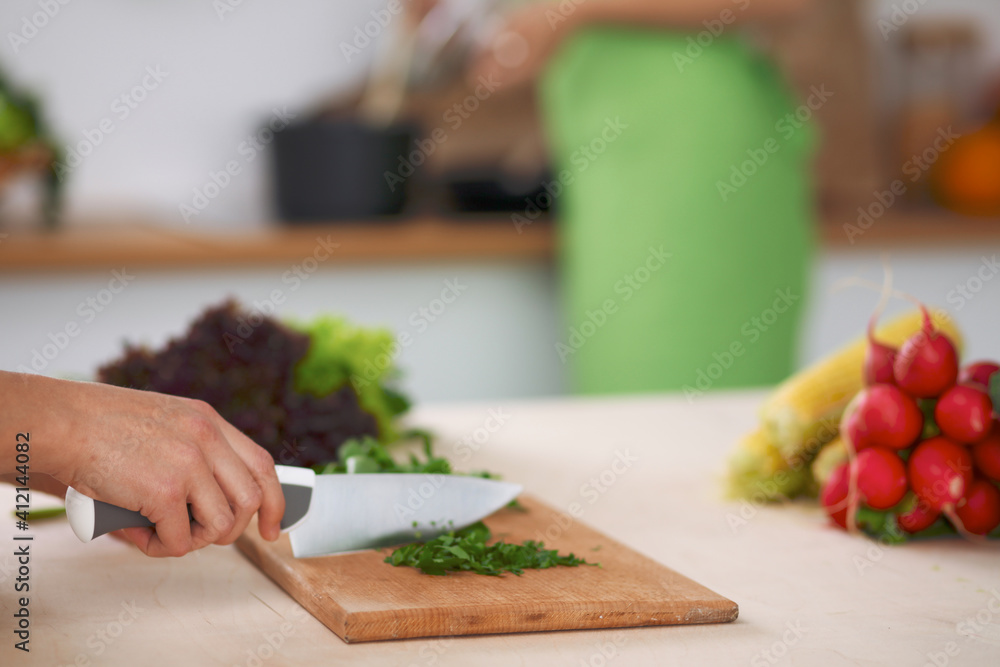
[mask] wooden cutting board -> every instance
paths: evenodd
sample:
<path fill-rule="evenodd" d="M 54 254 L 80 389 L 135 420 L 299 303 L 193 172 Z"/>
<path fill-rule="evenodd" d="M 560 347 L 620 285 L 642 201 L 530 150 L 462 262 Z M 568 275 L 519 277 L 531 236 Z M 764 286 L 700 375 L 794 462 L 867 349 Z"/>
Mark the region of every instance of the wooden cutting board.
<path fill-rule="evenodd" d="M 370 551 L 318 558 L 294 559 L 287 536 L 274 543 L 264 541 L 254 529 L 246 531 L 236 546 L 306 609 L 348 643 L 420 637 L 729 622 L 737 619 L 737 604 L 526 495 L 519 499 L 528 512 L 504 509 L 485 520 L 495 538 L 518 543 L 526 539 L 542 539 L 548 547 L 601 563 L 601 567 L 554 568 L 545 570 L 528 570 L 521 576 L 490 577 L 468 573 L 430 576 L 408 567 L 394 567 L 382 561 L 391 550 Z"/>

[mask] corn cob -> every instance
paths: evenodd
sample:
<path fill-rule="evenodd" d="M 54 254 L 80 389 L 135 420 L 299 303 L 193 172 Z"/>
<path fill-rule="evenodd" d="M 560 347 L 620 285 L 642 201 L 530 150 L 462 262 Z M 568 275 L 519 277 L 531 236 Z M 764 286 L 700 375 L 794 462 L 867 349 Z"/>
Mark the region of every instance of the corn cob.
<path fill-rule="evenodd" d="M 728 479 L 728 492 L 731 497 L 744 498 L 762 501 L 769 501 L 792 498 L 810 490 L 813 485 L 810 468 L 807 463 L 791 467 L 761 428 L 743 437 L 729 460 Z"/>
<path fill-rule="evenodd" d="M 818 486 L 822 487 L 836 468 L 840 465 L 848 460 L 848 455 L 845 443 L 839 436 L 823 447 L 811 465 L 811 470 L 814 478 Z"/>
<path fill-rule="evenodd" d="M 793 376 L 780 385 L 761 407 L 761 420 L 765 431 L 780 453 L 787 459 L 805 458 L 810 460 L 818 452 L 817 439 L 822 440 L 821 445 L 836 436 L 836 429 L 830 432 L 829 424 L 838 422 L 847 404 L 863 386 L 862 369 L 867 342 L 864 336 L 823 360 Z M 892 320 L 877 330 L 876 339 L 887 344 L 898 346 L 920 329 L 923 321 L 920 311 L 912 311 Z M 953 341 L 957 348 L 961 348 L 961 336 L 952 319 L 942 311 L 936 311 L 931 314 L 935 325 Z M 825 438 L 821 430 L 827 431 L 830 435 Z"/>

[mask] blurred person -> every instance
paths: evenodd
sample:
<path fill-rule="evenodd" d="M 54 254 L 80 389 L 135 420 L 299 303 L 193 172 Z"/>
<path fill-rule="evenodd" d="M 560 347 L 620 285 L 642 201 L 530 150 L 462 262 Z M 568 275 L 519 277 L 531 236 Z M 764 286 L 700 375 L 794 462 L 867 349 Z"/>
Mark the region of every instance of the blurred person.
<path fill-rule="evenodd" d="M 271 542 L 278 538 L 285 502 L 271 455 L 220 417 L 208 404 L 184 398 L 90 382 L 79 382 L 0 371 L 0 432 L 4 443 L 0 451 L 0 481 L 20 485 L 16 443 L 27 443 L 29 487 L 64 498 L 68 485 L 89 497 L 142 513 L 156 528 L 124 528 L 120 534 L 149 556 L 179 556 L 211 544 L 230 544 L 243 533 L 254 514 L 258 514 L 260 535 Z M 195 521 L 189 521 L 188 504 Z"/>
<path fill-rule="evenodd" d="M 811 127 L 795 117 L 796 106 L 774 64 L 747 39 L 747 26 L 786 20 L 805 9 L 808 0 L 550 0 L 517 5 L 504 16 L 503 26 L 471 66 L 470 78 L 491 77 L 505 86 L 536 78 L 556 175 L 563 192 L 558 198 L 565 325 L 555 352 L 569 365 L 573 389 L 585 393 L 685 390 L 691 397 L 712 388 L 773 384 L 792 372 L 813 242 L 809 162 L 812 139 Z M 417 12 L 435 4 L 424 0 Z"/>

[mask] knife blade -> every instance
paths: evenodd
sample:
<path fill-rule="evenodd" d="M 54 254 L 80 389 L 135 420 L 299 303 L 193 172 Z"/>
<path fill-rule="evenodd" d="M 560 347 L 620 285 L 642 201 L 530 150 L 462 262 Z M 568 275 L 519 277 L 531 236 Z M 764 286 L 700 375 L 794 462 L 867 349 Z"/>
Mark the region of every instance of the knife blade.
<path fill-rule="evenodd" d="M 374 474 L 318 475 L 308 513 L 300 524 L 289 533 L 294 555 L 298 558 L 387 546 L 432 538 L 450 530 L 466 527 L 506 505 L 522 491 L 520 485 L 473 477 L 437 474 Z"/>
<path fill-rule="evenodd" d="M 322 556 L 429 539 L 448 531 L 465 527 L 487 516 L 512 501 L 523 490 L 520 485 L 482 478 L 457 475 L 394 473 L 316 475 L 311 469 L 277 465 L 276 470 L 286 501 L 286 510 L 281 522 L 282 532 L 288 532 L 294 556 L 298 558 Z M 154 525 L 140 513 L 94 500 L 69 487 L 66 496 L 67 518 L 80 541 L 88 542 L 103 534 L 126 527 Z"/>

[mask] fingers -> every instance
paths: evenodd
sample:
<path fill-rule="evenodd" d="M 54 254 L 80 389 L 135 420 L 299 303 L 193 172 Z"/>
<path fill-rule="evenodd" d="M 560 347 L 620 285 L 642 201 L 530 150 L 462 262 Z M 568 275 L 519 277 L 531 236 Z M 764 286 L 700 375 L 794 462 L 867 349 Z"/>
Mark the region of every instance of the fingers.
<path fill-rule="evenodd" d="M 210 544 L 229 545 L 242 534 L 255 513 L 259 513 L 261 535 L 268 540 L 276 540 L 280 533 L 280 521 L 284 513 L 284 499 L 271 456 L 221 417 L 206 403 L 181 399 L 176 404 L 169 405 L 171 433 L 154 448 L 150 448 L 146 466 L 133 472 L 134 477 L 143 479 L 144 492 L 136 496 L 133 488 L 130 498 L 107 498 L 111 502 L 131 507 L 137 506 L 155 524 L 155 528 L 127 529 L 123 535 L 147 555 L 153 557 L 180 556 Z"/>
<path fill-rule="evenodd" d="M 261 536 L 270 541 L 276 541 L 280 535 L 280 524 L 285 512 L 285 499 L 272 459 L 265 465 L 251 465 L 250 468 L 263 493 L 263 499 L 259 509 L 259 529 Z M 264 452 L 269 460 L 270 455 Z"/>
<path fill-rule="evenodd" d="M 120 531 L 124 538 L 133 544 L 145 554 L 150 555 L 148 551 L 148 543 L 155 533 L 152 528 L 136 527 L 125 528 Z"/>
<path fill-rule="evenodd" d="M 285 501 L 271 455 L 227 422 L 222 421 L 221 430 L 234 451 L 241 460 L 254 481 L 261 494 L 259 503 L 249 512 L 258 511 L 259 515 L 258 528 L 262 537 L 270 541 L 276 540 L 280 534 L 280 522 L 285 512 Z"/>
<path fill-rule="evenodd" d="M 244 532 L 253 515 L 260 507 L 263 496 L 262 490 L 244 463 L 233 449 L 226 444 L 218 454 L 214 462 L 214 477 L 228 501 L 234 517 L 234 523 L 230 529 L 212 541 L 216 544 L 224 545 L 231 544 Z"/>
<path fill-rule="evenodd" d="M 189 496 L 191 513 L 196 523 L 192 524 L 192 550 L 201 548 L 208 544 L 219 543 L 230 534 L 235 525 L 235 512 L 215 477 L 211 476 L 195 481 Z"/>
<path fill-rule="evenodd" d="M 155 525 L 155 531 L 151 530 L 148 539 L 143 539 L 140 535 L 136 544 L 146 555 L 154 557 L 180 557 L 193 550 L 192 527 L 186 507 L 186 502 L 182 499 L 179 503 L 175 500 L 169 501 L 167 505 L 169 509 L 162 511 L 162 515 L 152 515 L 148 517 Z"/>
<path fill-rule="evenodd" d="M 202 416 L 210 421 L 213 429 L 221 436 L 215 447 L 207 448 L 207 453 L 215 466 L 216 477 L 223 488 L 236 516 L 236 520 L 230 534 L 221 537 L 215 543 L 228 544 L 235 540 L 243 531 L 255 512 L 260 512 L 260 530 L 265 539 L 276 540 L 280 533 L 280 521 L 284 512 L 284 498 L 275 472 L 273 459 L 267 451 L 257 445 L 224 419 L 207 404 L 193 401 L 194 406 Z"/>
<path fill-rule="evenodd" d="M 130 544 L 135 544 L 125 533 L 125 529 L 120 529 L 106 534 L 110 537 L 116 540 Z"/>
<path fill-rule="evenodd" d="M 438 4 L 438 0 L 411 0 L 408 6 L 408 10 L 414 21 L 419 22 Z"/>
<path fill-rule="evenodd" d="M 161 483 L 154 497 L 154 502 L 147 516 L 155 525 L 155 533 L 138 545 L 149 556 L 180 556 L 214 542 L 229 534 L 235 524 L 235 517 L 227 499 L 215 477 L 204 449 L 193 443 L 174 447 L 165 466 L 168 475 Z M 202 437 L 208 451 L 219 448 L 210 442 L 222 439 L 217 429 L 204 427 Z"/>
<path fill-rule="evenodd" d="M 148 529 L 137 529 L 151 531 L 148 535 L 139 532 L 135 529 L 126 529 L 126 534 L 146 555 L 154 557 L 179 557 L 213 543 L 230 533 L 235 523 L 235 518 L 223 493 L 214 479 L 206 475 L 206 479 L 196 481 L 189 498 L 191 515 L 188 514 L 188 502 L 170 503 L 170 509 L 162 516 L 149 518 L 155 525 L 155 531 Z M 194 516 L 194 523 L 189 519 Z"/>

